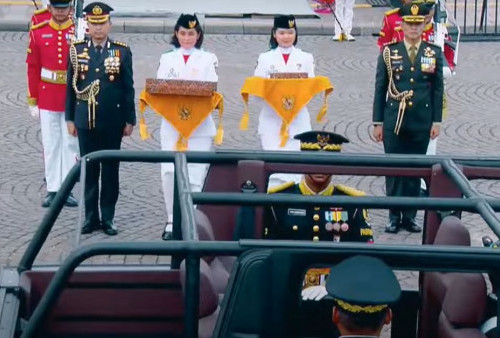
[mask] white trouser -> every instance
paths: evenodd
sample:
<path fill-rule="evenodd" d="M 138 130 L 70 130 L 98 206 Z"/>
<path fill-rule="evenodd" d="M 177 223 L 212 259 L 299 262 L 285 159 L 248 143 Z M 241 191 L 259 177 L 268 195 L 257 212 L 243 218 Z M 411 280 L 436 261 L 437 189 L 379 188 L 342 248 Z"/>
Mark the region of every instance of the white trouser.
<path fill-rule="evenodd" d="M 162 186 L 168 219 L 168 223 L 172 224 L 173 218 L 174 184 L 174 163 L 161 163 L 161 170 Z M 188 168 L 190 187 L 193 192 L 200 192 L 203 188 L 209 164 L 189 163 Z M 209 136 L 205 136 L 201 137 L 192 137 L 188 139 L 188 149 L 192 151 L 208 151 L 212 150 L 212 145 L 213 137 Z M 177 134 L 174 139 L 173 137 L 163 132 L 164 128 L 163 129 L 164 124 L 162 122 L 161 135 L 161 150 L 171 151 L 175 150 L 177 139 Z"/>
<path fill-rule="evenodd" d="M 354 6 L 355 0 L 336 0 L 335 5 L 336 6 L 335 10 L 335 14 L 340 22 L 345 34 L 351 34 L 352 27 L 353 13 Z M 335 19 L 335 34 L 340 36 L 341 30 L 339 23 Z"/>
<path fill-rule="evenodd" d="M 436 155 L 437 151 L 437 141 L 438 137 L 434 138 L 436 139 L 430 139 L 427 150 L 426 155 Z M 425 181 L 422 178 L 421 183 L 421 189 L 426 190 L 427 188 Z"/>
<path fill-rule="evenodd" d="M 78 139 L 70 135 L 67 130 L 64 112 L 56 112 L 40 109 L 41 132 L 44 158 L 46 183 L 48 192 L 57 192 L 69 171 L 74 165 L 78 159 L 79 153 Z"/>
<path fill-rule="evenodd" d="M 279 147 L 281 140 L 280 135 L 276 133 L 271 134 L 260 134 L 262 149 L 270 151 L 300 151 L 300 140 L 290 139 L 288 140 L 284 147 Z M 290 181 L 294 181 L 295 183 L 299 183 L 302 177 L 302 174 L 272 174 L 269 178 L 268 189 L 281 185 Z"/>

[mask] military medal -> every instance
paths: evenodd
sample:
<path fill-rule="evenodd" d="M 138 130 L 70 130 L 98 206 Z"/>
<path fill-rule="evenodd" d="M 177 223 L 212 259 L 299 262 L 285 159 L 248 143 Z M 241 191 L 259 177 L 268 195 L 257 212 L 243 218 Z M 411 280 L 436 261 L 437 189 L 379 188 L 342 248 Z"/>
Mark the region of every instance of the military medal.
<path fill-rule="evenodd" d="M 333 229 L 336 233 L 337 232 L 339 231 L 341 227 L 340 223 L 337 222 L 333 224 Z"/>
<path fill-rule="evenodd" d="M 109 78 L 110 81 L 113 82 L 115 78 L 114 75 L 110 75 Z"/>
<path fill-rule="evenodd" d="M 328 231 L 332 231 L 334 226 L 331 222 L 329 222 L 325 224 L 325 230 Z"/>
<path fill-rule="evenodd" d="M 341 226 L 341 230 L 344 232 L 347 232 L 349 229 L 349 225 L 347 223 L 343 223 Z"/>

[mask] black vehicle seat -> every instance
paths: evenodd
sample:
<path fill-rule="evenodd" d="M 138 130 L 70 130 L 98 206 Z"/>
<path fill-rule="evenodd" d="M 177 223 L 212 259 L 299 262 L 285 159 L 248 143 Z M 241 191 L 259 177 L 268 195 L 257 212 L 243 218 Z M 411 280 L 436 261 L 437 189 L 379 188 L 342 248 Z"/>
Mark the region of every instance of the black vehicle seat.
<path fill-rule="evenodd" d="M 429 272 L 423 274 L 422 312 L 419 333 L 419 337 L 441 337 L 438 332 L 443 332 L 443 337 L 469 337 L 463 332 L 456 329 L 464 329 L 478 330 L 479 325 L 475 325 L 485 318 L 480 318 L 478 322 L 478 317 L 484 317 L 486 302 L 486 291 L 484 277 L 480 274 L 454 273 Z M 470 246 L 470 233 L 463 225 L 460 219 L 454 216 L 447 216 L 441 223 L 434 242 L 435 245 L 453 245 Z M 456 290 L 462 290 L 466 287 L 474 298 L 470 298 L 466 292 Z M 443 308 L 446 301 L 446 309 Z"/>

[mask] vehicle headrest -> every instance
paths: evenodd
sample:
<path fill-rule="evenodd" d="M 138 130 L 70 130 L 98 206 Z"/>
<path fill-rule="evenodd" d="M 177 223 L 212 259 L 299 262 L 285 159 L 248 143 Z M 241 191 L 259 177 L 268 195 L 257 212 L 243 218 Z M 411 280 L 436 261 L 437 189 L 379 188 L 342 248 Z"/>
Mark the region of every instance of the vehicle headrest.
<path fill-rule="evenodd" d="M 214 283 L 210 268 L 204 260 L 200 260 L 200 282 L 199 305 L 199 317 L 202 318 L 210 315 L 214 313 L 218 308 L 219 302 L 218 294 L 214 286 Z M 186 268 L 185 261 L 182 261 L 180 268 L 180 277 L 183 293 L 185 293 L 186 287 Z"/>
<path fill-rule="evenodd" d="M 212 225 L 210 221 L 206 215 L 201 211 L 197 209 L 195 211 L 195 220 L 197 228 L 199 240 L 204 241 L 213 241 L 214 239 L 214 235 Z"/>
<path fill-rule="evenodd" d="M 469 231 L 463 225 L 460 219 L 455 216 L 447 216 L 442 220 L 435 238 L 434 245 L 453 245 L 470 246 L 471 242 Z"/>
<path fill-rule="evenodd" d="M 460 274 L 460 277 L 455 279 L 450 285 L 443 301 L 442 310 L 448 321 L 456 327 L 479 327 L 480 323 L 484 320 L 485 310 L 486 310 L 487 292 L 485 280 L 481 274 Z"/>

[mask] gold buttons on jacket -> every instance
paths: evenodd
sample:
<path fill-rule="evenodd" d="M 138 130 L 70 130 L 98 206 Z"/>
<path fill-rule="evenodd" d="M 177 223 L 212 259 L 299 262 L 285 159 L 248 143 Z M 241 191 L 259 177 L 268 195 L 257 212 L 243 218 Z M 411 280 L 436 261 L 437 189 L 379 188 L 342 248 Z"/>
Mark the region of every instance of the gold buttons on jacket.
<path fill-rule="evenodd" d="M 58 34 L 61 35 L 62 35 L 62 31 L 58 31 Z"/>
<path fill-rule="evenodd" d="M 58 46 L 62 46 L 62 43 L 60 42 L 58 42 Z"/>
<path fill-rule="evenodd" d="M 96 67 L 95 72 L 99 72 L 100 70 L 101 69 L 97 68 Z"/>
<path fill-rule="evenodd" d="M 412 66 L 410 69 L 412 72 L 416 69 Z"/>
<path fill-rule="evenodd" d="M 315 214 L 314 213 L 313 218 L 314 221 L 318 221 L 320 218 L 321 217 L 317 214 Z"/>
<path fill-rule="evenodd" d="M 320 229 L 318 225 L 314 225 L 316 226 L 313 226 L 313 232 L 319 232 Z"/>
<path fill-rule="evenodd" d="M 57 50 L 58 52 L 62 52 L 62 48 L 58 48 Z"/>
<path fill-rule="evenodd" d="M 320 209 L 320 207 L 314 207 L 314 209 L 315 211 L 319 211 Z"/>
<path fill-rule="evenodd" d="M 410 83 L 414 83 L 414 79 L 412 78 L 410 78 Z"/>
<path fill-rule="evenodd" d="M 413 106 L 413 102 L 411 101 L 407 104 L 411 107 Z"/>
<path fill-rule="evenodd" d="M 58 40 L 62 40 L 62 37 L 60 36 L 58 36 Z"/>
<path fill-rule="evenodd" d="M 318 242 L 319 241 L 319 237 L 318 236 L 314 236 L 313 239 L 314 242 Z"/>
<path fill-rule="evenodd" d="M 296 225 L 295 225 L 291 228 L 295 231 L 299 230 L 298 229 L 298 226 Z"/>

